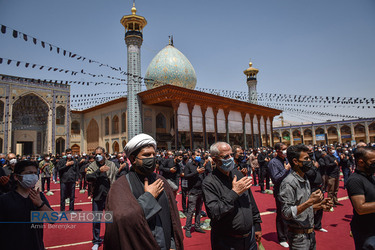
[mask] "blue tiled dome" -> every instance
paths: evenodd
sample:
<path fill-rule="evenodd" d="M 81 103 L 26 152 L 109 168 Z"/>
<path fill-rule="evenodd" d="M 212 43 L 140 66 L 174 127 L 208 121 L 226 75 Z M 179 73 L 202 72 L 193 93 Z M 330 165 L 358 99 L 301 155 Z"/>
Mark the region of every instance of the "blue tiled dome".
<path fill-rule="evenodd" d="M 188 59 L 177 49 L 173 45 L 168 45 L 157 54 L 153 59 L 149 65 L 147 69 L 145 77 L 146 79 L 145 81 L 147 89 L 149 89 L 165 84 L 165 83 L 190 89 L 194 89 L 196 85 L 197 80 L 194 68 Z"/>

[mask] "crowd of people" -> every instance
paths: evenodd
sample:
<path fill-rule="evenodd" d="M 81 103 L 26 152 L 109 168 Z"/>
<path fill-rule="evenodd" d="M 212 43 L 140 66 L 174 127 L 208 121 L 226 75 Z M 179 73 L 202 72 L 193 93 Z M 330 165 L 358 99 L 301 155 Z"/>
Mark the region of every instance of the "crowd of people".
<path fill-rule="evenodd" d="M 238 145 L 230 145 L 225 142 L 217 142 L 208 149 L 182 150 L 159 150 L 156 142 L 150 135 L 140 134 L 128 141 L 123 152 L 110 154 L 100 145 L 91 153 L 73 154 L 70 148 L 60 155 L 22 156 L 12 153 L 0 154 L 0 237 L 14 240 L 9 249 L 44 249 L 42 228 L 30 228 L 30 224 L 2 222 L 15 222 L 30 221 L 30 210 L 52 211 L 46 196 L 54 195 L 50 188 L 50 181 L 60 184 L 60 211 L 65 211 L 65 204 L 69 202 L 69 211 L 73 214 L 76 188 L 82 193 L 87 192 L 88 198 L 92 200 L 92 211 L 113 211 L 114 222 L 106 224 L 105 239 L 100 239 L 100 223 L 93 223 L 93 250 L 104 244 L 104 249 L 183 249 L 183 234 L 180 217 L 186 217 L 185 237 L 190 238 L 196 233 L 207 233 L 201 227 L 201 216 L 208 216 L 210 220 L 212 249 L 256 249 L 262 238 L 261 216 L 250 187 L 257 186 L 263 195 L 273 194 L 276 205 L 276 229 L 278 240 L 281 246 L 292 249 L 316 249 L 315 231 L 328 232 L 322 225 L 323 211 L 333 211 L 334 207 L 343 205 L 337 197 L 341 172 L 353 209 L 351 227 L 356 249 L 375 249 L 375 148 L 362 143 L 355 146 L 345 144 L 308 146 L 302 145 L 289 146 L 277 142 L 274 147 L 263 147 L 244 149 Z M 25 241 L 17 241 L 15 232 L 21 232 L 25 237 Z M 178 211 L 176 202 L 181 202 L 182 211 Z M 41 189 L 34 187 L 39 181 Z"/>

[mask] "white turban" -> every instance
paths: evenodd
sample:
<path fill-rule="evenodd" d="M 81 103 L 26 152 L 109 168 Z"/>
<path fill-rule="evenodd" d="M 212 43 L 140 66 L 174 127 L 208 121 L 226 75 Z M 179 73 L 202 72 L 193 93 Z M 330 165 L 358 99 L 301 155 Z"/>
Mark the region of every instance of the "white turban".
<path fill-rule="evenodd" d="M 144 146 L 149 145 L 154 147 L 155 150 L 156 148 L 156 141 L 149 135 L 142 133 L 135 136 L 128 142 L 124 148 L 125 153 L 128 158 L 133 152 L 134 152 L 138 149 Z"/>

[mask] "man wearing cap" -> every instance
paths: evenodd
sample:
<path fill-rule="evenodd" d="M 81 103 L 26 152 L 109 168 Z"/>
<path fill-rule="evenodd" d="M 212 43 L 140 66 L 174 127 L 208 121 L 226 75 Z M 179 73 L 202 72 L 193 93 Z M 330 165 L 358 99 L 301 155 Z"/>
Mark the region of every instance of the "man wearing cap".
<path fill-rule="evenodd" d="M 155 156 L 156 142 L 152 137 L 146 134 L 139 134 L 131 139 L 126 145 L 124 150 L 132 165 L 130 172 L 113 183 L 107 197 L 106 210 L 113 212 L 113 223 L 106 224 L 106 229 L 104 241 L 104 249 L 160 249 L 164 250 L 175 249 L 183 249 L 183 238 L 179 215 L 174 195 L 169 185 L 163 177 L 154 173 L 156 162 Z"/>

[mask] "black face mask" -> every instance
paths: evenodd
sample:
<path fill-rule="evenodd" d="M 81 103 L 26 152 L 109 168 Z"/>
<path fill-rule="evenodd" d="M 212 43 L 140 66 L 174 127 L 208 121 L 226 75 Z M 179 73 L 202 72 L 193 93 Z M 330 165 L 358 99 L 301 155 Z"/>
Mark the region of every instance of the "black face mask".
<path fill-rule="evenodd" d="M 311 161 L 302 161 L 302 166 L 299 167 L 303 173 L 305 173 L 310 170 L 313 166 L 313 162 Z"/>
<path fill-rule="evenodd" d="M 178 158 L 176 158 L 176 163 L 180 163 L 182 161 Z"/>
<path fill-rule="evenodd" d="M 313 157 L 313 153 L 312 152 L 307 154 L 309 155 L 309 156 L 312 161 Z"/>
<path fill-rule="evenodd" d="M 183 160 L 187 160 L 188 158 L 188 156 L 183 156 Z"/>
<path fill-rule="evenodd" d="M 238 157 L 238 161 L 241 162 L 244 160 L 244 155 L 239 155 Z"/>
<path fill-rule="evenodd" d="M 151 157 L 147 158 L 142 158 L 142 164 L 141 166 L 137 166 L 137 168 L 143 175 L 147 176 L 154 172 L 156 165 L 156 158 L 154 157 Z"/>
<path fill-rule="evenodd" d="M 365 167 L 366 173 L 370 175 L 374 175 L 375 173 L 375 163 L 373 163 L 369 165 L 364 161 L 365 163 Z"/>

